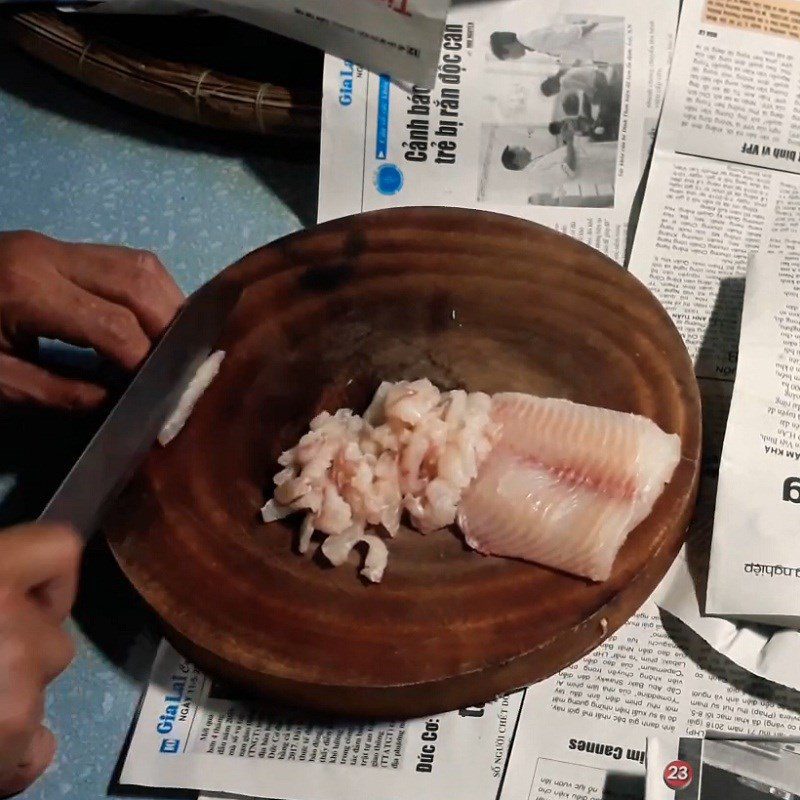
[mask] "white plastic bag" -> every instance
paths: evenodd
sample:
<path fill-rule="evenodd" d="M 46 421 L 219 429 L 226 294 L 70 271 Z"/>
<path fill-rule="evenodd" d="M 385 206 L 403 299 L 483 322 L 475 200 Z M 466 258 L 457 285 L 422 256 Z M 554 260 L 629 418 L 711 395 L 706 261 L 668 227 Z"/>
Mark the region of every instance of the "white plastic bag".
<path fill-rule="evenodd" d="M 95 5 L 72 9 L 86 13 L 182 14 L 194 8 L 238 19 L 242 21 L 309 44 L 374 72 L 388 75 L 396 81 L 430 88 L 433 84 L 440 49 L 443 30 L 450 0 L 103 0 Z"/>

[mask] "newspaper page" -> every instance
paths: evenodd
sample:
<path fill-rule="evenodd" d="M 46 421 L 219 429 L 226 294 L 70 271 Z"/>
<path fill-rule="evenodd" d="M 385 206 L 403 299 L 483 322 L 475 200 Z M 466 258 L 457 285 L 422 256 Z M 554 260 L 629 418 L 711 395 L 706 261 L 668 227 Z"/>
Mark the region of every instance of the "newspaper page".
<path fill-rule="evenodd" d="M 705 613 L 793 627 L 800 623 L 800 563 L 797 539 L 800 484 L 796 462 L 800 455 L 800 377 L 795 373 L 800 354 L 795 348 L 800 324 L 800 262 L 787 267 L 779 255 L 752 254 L 747 271 L 736 377 L 721 460 L 710 559 Z"/>
<path fill-rule="evenodd" d="M 351 62 L 328 56 L 325 62 L 319 203 L 319 221 L 387 207 L 417 205 L 474 207 L 533 220 L 582 240 L 620 262 L 624 261 L 628 215 L 649 155 L 664 94 L 677 23 L 678 0 L 561 0 L 549 3 L 526 0 L 495 0 L 454 4 L 446 22 L 436 81 L 432 91 L 416 85 L 409 92 Z"/>
<path fill-rule="evenodd" d="M 765 797 L 797 798 L 800 794 L 800 740 L 795 736 L 789 739 L 766 737 L 757 740 L 749 738 L 705 737 L 657 738 L 648 739 L 647 758 L 646 800 L 748 800 Z"/>
<path fill-rule="evenodd" d="M 88 6 L 64 6 L 83 13 L 132 14 L 181 14 L 197 10 L 228 16 L 302 42 L 349 60 L 408 84 L 414 83 L 430 88 L 435 76 L 444 22 L 451 0 L 293 0 L 289 2 L 282 0 L 103 0 Z"/>
<path fill-rule="evenodd" d="M 789 270 L 797 261 L 800 239 L 796 222 L 800 208 L 800 160 L 796 155 L 800 139 L 800 40 L 797 35 L 800 3 L 781 0 L 684 0 L 672 69 L 629 267 L 655 294 L 675 321 L 694 360 L 704 404 L 704 423 L 711 436 L 705 443 L 704 475 L 705 489 L 697 514 L 701 523 L 659 590 L 656 602 L 695 630 L 716 649 L 755 674 L 800 689 L 800 632 L 713 618 L 704 614 L 709 554 L 720 451 L 736 372 L 744 286 L 749 253 L 775 254 Z"/>
<path fill-rule="evenodd" d="M 517 716 L 521 695 L 515 694 L 484 705 L 422 719 L 370 723 L 335 720 L 292 709 L 244 701 L 235 691 L 207 677 L 165 642 L 161 643 L 137 719 L 120 780 L 123 785 L 157 786 L 292 800 L 319 800 L 363 796 L 368 784 L 370 800 L 437 800 L 443 797 L 484 800 L 495 797 L 505 762 L 512 723 Z"/>
<path fill-rule="evenodd" d="M 730 382 L 712 381 L 704 385 L 704 462 L 697 509 L 687 544 L 660 586 L 635 616 L 601 646 L 568 669 L 525 692 L 500 800 L 642 800 L 651 738 L 670 743 L 681 737 L 734 736 L 739 738 L 800 737 L 800 680 L 797 641 L 786 642 L 785 636 L 798 637 L 797 632 L 736 625 L 726 620 L 699 616 L 697 586 L 704 586 L 715 504 L 717 478 L 731 390 Z"/>
<path fill-rule="evenodd" d="M 648 737 L 704 736 L 719 730 L 739 736 L 798 736 L 800 731 L 800 692 L 760 680 L 707 646 L 696 634 L 648 601 L 642 609 L 604 644 L 572 666 L 548 680 L 526 689 L 515 734 L 501 800 L 639 800 L 644 796 Z"/>

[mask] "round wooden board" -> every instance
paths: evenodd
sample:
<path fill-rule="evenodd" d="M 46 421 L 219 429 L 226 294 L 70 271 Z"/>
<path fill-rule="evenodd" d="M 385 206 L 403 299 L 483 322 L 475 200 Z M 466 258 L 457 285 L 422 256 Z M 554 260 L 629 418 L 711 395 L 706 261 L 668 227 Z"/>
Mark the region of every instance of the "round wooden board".
<path fill-rule="evenodd" d="M 108 539 L 124 572 L 165 622 L 174 643 L 202 668 L 283 701 L 350 716 L 419 716 L 482 702 L 554 674 L 596 646 L 637 611 L 665 573 L 682 544 L 695 502 L 701 443 L 700 399 L 691 360 L 667 313 L 636 279 L 594 249 L 534 224 L 499 215 L 455 209 L 408 208 L 351 217 L 296 234 L 251 254 L 221 276 L 247 286 L 218 345 L 228 353 L 219 375 L 200 402 L 183 432 L 167 449 L 154 451 L 124 494 L 107 525 Z M 297 440 L 316 412 L 348 405 L 362 411 L 380 381 L 427 376 L 443 388 L 537 393 L 645 415 L 682 438 L 682 460 L 650 516 L 627 539 L 608 582 L 596 584 L 522 562 L 482 556 L 468 549 L 454 531 L 425 536 L 406 530 L 390 543 L 390 563 L 382 584 L 368 585 L 358 578 L 358 560 L 337 569 L 295 551 L 296 528 L 290 523 L 260 524 L 258 510 L 270 493 L 278 454 Z"/>

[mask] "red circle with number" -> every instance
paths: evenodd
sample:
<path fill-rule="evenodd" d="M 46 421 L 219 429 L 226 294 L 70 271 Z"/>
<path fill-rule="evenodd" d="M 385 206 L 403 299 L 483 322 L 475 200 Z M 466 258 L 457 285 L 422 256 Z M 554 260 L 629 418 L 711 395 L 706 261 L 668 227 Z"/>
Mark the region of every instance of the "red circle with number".
<path fill-rule="evenodd" d="M 693 768 L 688 762 L 680 760 L 676 760 L 667 765 L 664 771 L 664 781 L 667 786 L 672 789 L 683 789 L 687 787 L 692 783 L 693 777 Z"/>

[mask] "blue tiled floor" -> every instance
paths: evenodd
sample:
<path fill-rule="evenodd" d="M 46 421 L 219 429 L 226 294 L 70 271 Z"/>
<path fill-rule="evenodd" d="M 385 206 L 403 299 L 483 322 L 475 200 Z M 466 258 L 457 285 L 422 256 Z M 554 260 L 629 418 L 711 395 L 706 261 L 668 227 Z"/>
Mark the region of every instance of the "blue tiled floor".
<path fill-rule="evenodd" d="M 187 292 L 251 249 L 314 221 L 318 167 L 315 153 L 293 154 L 268 142 L 243 141 L 166 122 L 93 93 L 18 54 L 0 41 L 0 229 L 32 228 L 65 239 L 119 243 L 155 250 Z M 73 625 L 79 651 L 73 667 L 53 686 L 48 699 L 48 721 L 60 739 L 57 760 L 46 776 L 22 796 L 27 800 L 67 798 L 86 800 L 127 794 L 112 782 L 157 637 L 151 620 L 121 580 L 103 543 L 97 542 L 87 556 L 82 590 Z M 0 421 L 4 453 L 0 462 L 0 490 L 6 495 L 0 513 L 5 523 L 34 514 L 88 436 L 93 423 L 23 415 Z"/>

